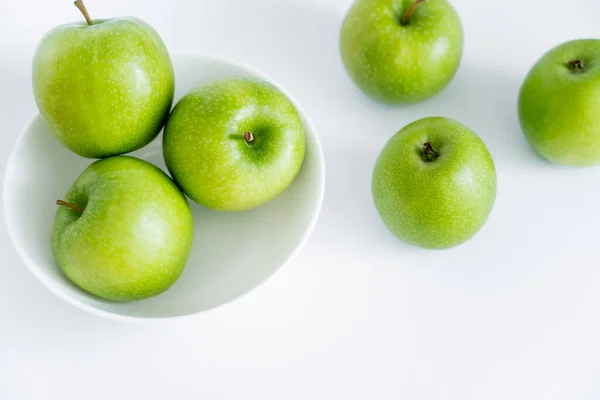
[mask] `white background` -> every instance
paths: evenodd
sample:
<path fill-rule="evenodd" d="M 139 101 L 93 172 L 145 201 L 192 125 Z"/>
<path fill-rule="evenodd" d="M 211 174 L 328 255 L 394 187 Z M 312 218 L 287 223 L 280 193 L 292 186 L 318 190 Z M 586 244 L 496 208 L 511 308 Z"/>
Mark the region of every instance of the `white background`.
<path fill-rule="evenodd" d="M 120 323 L 89 315 L 61 301 L 39 284 L 18 259 L 3 225 L 0 231 L 0 400 L 42 399 L 268 399 L 553 400 L 599 399 L 600 395 L 600 267 L 598 258 L 600 215 L 600 168 L 575 169 L 550 166 L 532 154 L 520 132 L 516 116 L 516 95 L 525 73 L 545 50 L 568 39 L 600 36 L 600 3 L 595 0 L 509 0 L 499 1 L 453 0 L 466 30 L 463 64 L 451 86 L 443 94 L 421 105 L 401 108 L 377 105 L 360 94 L 345 75 L 337 51 L 338 30 L 349 0 L 173 0 L 157 2 L 138 0 L 87 0 L 88 9 L 95 18 L 134 14 L 156 27 L 172 52 L 206 52 L 230 57 L 262 69 L 291 91 L 312 117 L 321 135 L 328 167 L 327 193 L 320 221 L 306 247 L 294 261 L 259 288 L 231 304 L 191 318 L 155 324 Z M 481 134 L 497 164 L 499 184 L 496 207 L 481 233 L 463 246 L 444 252 L 419 250 L 397 241 L 385 229 L 370 202 L 370 175 L 377 153 L 393 133 L 409 122 L 432 114 L 457 118 Z M 11 145 L 36 112 L 30 88 L 31 55 L 41 35 L 56 25 L 81 18 L 70 0 L 0 0 L 0 157 L 3 175 Z"/>

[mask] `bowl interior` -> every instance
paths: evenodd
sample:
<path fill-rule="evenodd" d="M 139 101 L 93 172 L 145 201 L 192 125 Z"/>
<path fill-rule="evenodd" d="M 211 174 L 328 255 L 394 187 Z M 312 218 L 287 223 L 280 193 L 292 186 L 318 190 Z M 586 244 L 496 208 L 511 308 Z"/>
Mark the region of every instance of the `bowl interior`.
<path fill-rule="evenodd" d="M 138 302 L 119 303 L 102 300 L 77 288 L 62 275 L 53 258 L 50 246 L 50 234 L 56 210 L 55 201 L 64 195 L 78 176 L 93 160 L 82 158 L 71 152 L 54 139 L 38 115 L 18 141 L 10 157 L 5 180 L 4 208 L 7 224 L 17 250 L 28 267 L 49 289 L 64 299 L 87 310 L 105 315 L 146 318 L 174 317 L 200 312 L 228 302 L 252 289 L 264 281 L 296 253 L 310 234 L 320 210 L 324 188 L 324 165 L 322 152 L 316 132 L 297 102 L 290 97 L 297 107 L 303 121 L 307 138 L 307 151 L 303 165 L 297 177 L 289 188 L 275 199 L 253 210 L 237 213 L 225 213 L 209 210 L 190 201 L 194 215 L 195 233 L 193 247 L 183 275 L 173 287 L 159 296 Z M 176 80 L 175 102 L 196 84 L 227 76 L 251 76 L 270 81 L 265 75 L 244 66 L 213 56 L 173 56 Z M 166 171 L 161 150 L 161 136 L 155 142 L 131 154 L 149 161 Z"/>

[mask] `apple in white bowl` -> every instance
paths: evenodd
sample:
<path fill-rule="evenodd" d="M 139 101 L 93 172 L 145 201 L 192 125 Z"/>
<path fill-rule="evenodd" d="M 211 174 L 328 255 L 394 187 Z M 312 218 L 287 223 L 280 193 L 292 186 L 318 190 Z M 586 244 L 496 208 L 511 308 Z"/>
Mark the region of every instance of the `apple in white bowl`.
<path fill-rule="evenodd" d="M 81 1 L 74 3 L 83 10 L 86 20 L 59 26 L 47 33 L 38 44 L 33 60 L 32 74 L 34 97 L 39 111 L 51 133 L 68 148 L 79 155 L 90 158 L 100 158 L 128 153 L 146 145 L 158 135 L 163 126 L 172 104 L 174 93 L 174 75 L 172 63 L 167 49 L 159 35 L 150 25 L 136 18 L 91 19 Z"/>
<path fill-rule="evenodd" d="M 117 301 L 141 300 L 160 294 L 172 286 L 182 273 L 191 249 L 193 234 L 193 218 L 187 199 L 172 180 L 162 170 L 147 162 L 130 156 L 117 156 L 96 161 L 83 171 L 63 198 L 57 201 L 58 208 L 51 237 L 53 254 L 58 266 L 67 277 L 79 287 L 101 298 Z"/>
<path fill-rule="evenodd" d="M 265 203 L 281 193 L 290 185 L 300 169 L 305 155 L 305 136 L 302 121 L 292 102 L 276 87 L 261 80 L 245 77 L 230 77 L 199 86 L 193 89 L 178 102 L 169 117 L 163 136 L 163 150 L 167 167 L 174 178 L 186 194 L 196 202 L 210 208 L 223 211 L 240 211 L 250 209 Z"/>

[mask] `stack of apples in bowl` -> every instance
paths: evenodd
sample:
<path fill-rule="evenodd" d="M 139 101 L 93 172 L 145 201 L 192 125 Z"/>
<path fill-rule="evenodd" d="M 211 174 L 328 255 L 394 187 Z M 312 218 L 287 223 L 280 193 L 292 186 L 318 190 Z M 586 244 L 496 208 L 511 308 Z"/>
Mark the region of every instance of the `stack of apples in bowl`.
<path fill-rule="evenodd" d="M 181 316 L 200 312 L 225 303 L 256 287 L 297 252 L 316 223 L 324 191 L 324 161 L 316 131 L 298 103 L 266 76 L 246 66 L 215 57 L 201 56 L 171 57 L 161 38 L 147 23 L 135 18 L 92 20 L 80 0 L 75 3 L 85 16 L 85 22 L 64 25 L 51 30 L 40 42 L 33 59 L 33 89 L 39 115 L 22 135 L 10 156 L 5 183 L 5 217 L 16 248 L 32 272 L 57 295 L 82 308 L 102 315 L 148 318 Z"/>

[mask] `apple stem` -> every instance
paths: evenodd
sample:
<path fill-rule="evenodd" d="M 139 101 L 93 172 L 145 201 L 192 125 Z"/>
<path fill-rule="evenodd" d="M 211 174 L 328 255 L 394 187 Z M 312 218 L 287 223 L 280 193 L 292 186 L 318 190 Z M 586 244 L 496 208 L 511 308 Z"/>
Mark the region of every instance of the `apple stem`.
<path fill-rule="evenodd" d="M 433 148 L 430 142 L 426 142 L 423 146 L 423 153 L 425 161 L 429 162 L 433 161 L 439 157 L 439 153 L 433 149 Z"/>
<path fill-rule="evenodd" d="M 412 15 L 419 5 L 425 2 L 427 0 L 416 0 L 410 7 L 407 11 L 403 16 L 401 20 L 401 24 L 406 26 L 409 22 Z"/>
<path fill-rule="evenodd" d="M 579 60 L 573 60 L 568 62 L 572 70 L 578 72 L 582 71 L 584 68 L 584 67 L 583 63 Z"/>
<path fill-rule="evenodd" d="M 254 136 L 251 131 L 246 131 L 243 133 L 243 137 L 246 142 L 246 143 L 250 144 L 254 140 Z"/>
<path fill-rule="evenodd" d="M 66 207 L 71 209 L 77 212 L 82 213 L 84 212 L 84 209 L 74 204 L 61 200 L 57 200 L 56 203 L 57 205 Z"/>
<path fill-rule="evenodd" d="M 75 6 L 80 10 L 89 26 L 91 26 L 93 23 L 82 0 L 76 0 L 74 3 Z"/>

